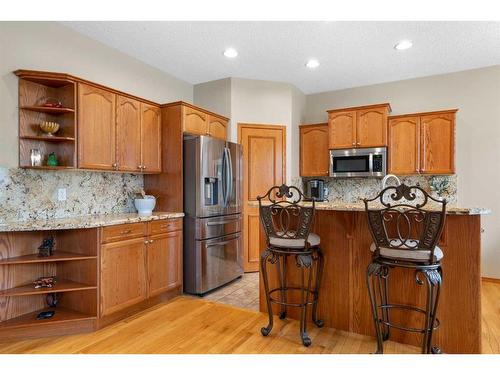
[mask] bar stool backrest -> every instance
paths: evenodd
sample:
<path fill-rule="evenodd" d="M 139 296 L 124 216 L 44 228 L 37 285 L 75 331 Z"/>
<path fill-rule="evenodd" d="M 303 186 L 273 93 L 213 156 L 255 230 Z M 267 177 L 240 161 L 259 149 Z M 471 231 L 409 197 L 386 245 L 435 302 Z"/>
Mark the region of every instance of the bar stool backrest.
<path fill-rule="evenodd" d="M 433 198 L 424 190 L 418 186 L 409 186 L 402 184 L 398 186 L 390 186 L 380 191 L 378 195 L 371 199 L 363 199 L 368 218 L 369 226 L 376 248 L 376 254 L 379 255 L 380 247 L 388 248 L 396 250 L 429 250 L 429 263 L 433 263 L 435 248 L 440 238 L 444 226 L 446 215 L 446 200 Z"/>
<path fill-rule="evenodd" d="M 278 186 L 272 186 L 264 196 L 258 196 L 259 206 L 259 214 L 266 234 L 268 245 L 270 237 L 290 239 L 302 239 L 307 240 L 310 233 L 311 226 L 315 211 L 315 203 L 314 199 L 309 207 L 301 204 L 305 196 L 297 187 L 284 185 Z"/>

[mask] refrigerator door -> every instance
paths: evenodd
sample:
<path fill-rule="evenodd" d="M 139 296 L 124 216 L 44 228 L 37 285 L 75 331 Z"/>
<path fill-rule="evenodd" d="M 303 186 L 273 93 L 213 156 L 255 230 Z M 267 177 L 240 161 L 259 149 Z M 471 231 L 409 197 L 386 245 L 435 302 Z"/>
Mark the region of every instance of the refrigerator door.
<path fill-rule="evenodd" d="M 199 260 L 196 263 L 196 270 L 194 274 L 188 275 L 184 288 L 187 293 L 196 294 L 203 294 L 211 290 L 227 283 L 235 279 L 243 274 L 242 250 L 241 233 L 234 233 L 236 234 L 216 238 L 208 240 L 196 241 L 195 257 Z"/>
<path fill-rule="evenodd" d="M 235 143 L 227 142 L 228 156 L 231 174 L 230 177 L 230 188 L 229 186 L 230 193 L 228 198 L 228 202 L 226 206 L 226 213 L 238 213 L 242 212 L 242 150 L 241 145 Z"/>
<path fill-rule="evenodd" d="M 239 232 L 241 232 L 242 216 L 241 214 L 234 214 L 232 215 L 228 215 L 205 218 L 194 218 L 192 222 L 195 227 L 195 237 L 197 240 L 201 240 L 213 238 L 227 235 Z M 191 219 L 187 221 L 191 224 Z"/>

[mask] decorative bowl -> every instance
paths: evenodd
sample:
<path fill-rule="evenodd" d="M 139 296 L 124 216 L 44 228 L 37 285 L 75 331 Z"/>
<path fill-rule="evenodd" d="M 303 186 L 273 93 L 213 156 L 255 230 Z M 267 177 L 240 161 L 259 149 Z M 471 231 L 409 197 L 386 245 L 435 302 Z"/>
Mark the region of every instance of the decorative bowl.
<path fill-rule="evenodd" d="M 154 208 L 156 204 L 156 200 L 154 196 L 150 195 L 145 195 L 145 197 L 143 198 L 135 198 L 134 201 L 135 208 L 137 209 L 139 216 L 151 216 Z"/>
<path fill-rule="evenodd" d="M 59 124 L 55 122 L 43 121 L 40 125 L 40 129 L 45 133 L 50 136 L 52 136 L 59 130 L 60 126 Z"/>

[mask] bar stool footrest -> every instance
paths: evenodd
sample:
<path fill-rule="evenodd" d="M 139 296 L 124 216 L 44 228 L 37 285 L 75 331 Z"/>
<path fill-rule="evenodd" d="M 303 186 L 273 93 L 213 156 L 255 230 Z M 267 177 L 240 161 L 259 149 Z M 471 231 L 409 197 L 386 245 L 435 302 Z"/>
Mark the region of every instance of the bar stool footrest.
<path fill-rule="evenodd" d="M 292 307 L 303 307 L 303 303 L 284 302 L 272 297 L 273 293 L 280 292 L 285 292 L 290 290 L 294 290 L 303 291 L 304 288 L 292 286 L 289 286 L 281 288 L 275 288 L 269 291 L 269 299 L 271 303 Z M 317 303 L 318 299 L 314 290 L 309 290 L 310 297 L 309 298 L 305 305 L 312 305 Z M 308 289 L 305 289 L 306 294 Z"/>
<path fill-rule="evenodd" d="M 390 304 L 386 305 L 381 305 L 377 307 L 382 310 L 398 309 L 414 311 L 419 313 L 426 314 L 426 312 L 424 309 L 417 307 L 408 305 L 396 304 Z M 415 328 L 411 327 L 406 327 L 390 323 L 383 320 L 379 318 L 379 323 L 383 324 L 389 327 L 401 330 L 412 332 L 421 333 L 425 333 L 426 329 Z M 434 326 L 431 330 L 435 330 L 439 327 L 440 321 L 436 317 Z"/>

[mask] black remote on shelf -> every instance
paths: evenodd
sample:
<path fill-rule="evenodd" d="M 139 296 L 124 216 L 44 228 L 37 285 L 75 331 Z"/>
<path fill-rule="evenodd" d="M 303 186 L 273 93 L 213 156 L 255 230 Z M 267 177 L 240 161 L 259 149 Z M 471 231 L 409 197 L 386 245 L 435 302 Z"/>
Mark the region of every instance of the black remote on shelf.
<path fill-rule="evenodd" d="M 54 316 L 55 312 L 56 311 L 50 310 L 48 311 L 44 311 L 40 312 L 37 316 L 37 320 L 48 319 Z"/>

